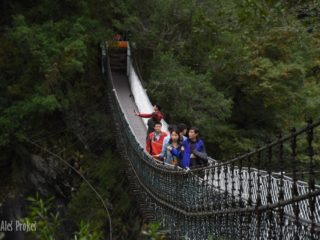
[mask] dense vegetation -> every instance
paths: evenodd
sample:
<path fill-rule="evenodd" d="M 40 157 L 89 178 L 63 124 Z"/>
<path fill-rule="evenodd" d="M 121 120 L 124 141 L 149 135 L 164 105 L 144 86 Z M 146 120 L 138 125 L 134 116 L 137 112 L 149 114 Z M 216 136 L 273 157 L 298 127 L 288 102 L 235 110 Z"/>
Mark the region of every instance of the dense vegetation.
<path fill-rule="evenodd" d="M 147 54 L 142 54 L 140 58 L 142 72 L 148 90 L 154 101 L 160 102 L 166 111 L 169 122 L 183 122 L 200 127 L 207 142 L 212 147 L 212 153 L 217 157 L 222 159 L 254 147 L 257 142 L 261 143 L 268 138 L 293 126 L 300 127 L 308 117 L 319 118 L 319 86 L 318 82 L 319 72 L 319 3 L 312 1 L 302 4 L 298 1 L 191 1 L 149 1 L 144 4 L 135 4 L 131 7 L 137 15 L 129 15 L 122 27 L 130 30 L 139 50 L 143 49 Z"/>
<path fill-rule="evenodd" d="M 320 70 L 320 5 L 317 1 L 243 0 L 207 0 L 203 1 L 169 0 L 146 1 L 138 0 L 125 1 L 87 0 L 39 0 L 11 1 L 5 0 L 1 2 L 0 29 L 0 167 L 9 176 L 0 185 L 5 195 L 34 194 L 37 189 L 26 188 L 28 172 L 22 170 L 23 163 L 33 155 L 48 157 L 43 151 L 31 145 L 25 139 L 30 139 L 50 149 L 71 162 L 75 159 L 81 163 L 81 169 L 113 206 L 114 232 L 118 239 L 134 239 L 139 229 L 139 221 L 134 205 L 123 186 L 123 164 L 118 161 L 120 157 L 113 151 L 115 147 L 109 113 L 106 108 L 105 85 L 100 74 L 99 55 L 99 43 L 117 32 L 125 34 L 134 45 L 134 54 L 150 97 L 163 106 L 168 122 L 177 123 L 182 122 L 199 127 L 211 155 L 220 159 L 227 159 L 235 154 L 252 148 L 281 131 L 285 131 L 294 125 L 300 128 L 308 117 L 319 118 L 320 92 L 319 78 Z M 74 227 L 64 231 L 80 232 L 78 225 L 82 219 L 81 229 L 90 235 L 91 231 L 106 233 L 107 225 L 105 213 L 93 193 L 74 175 L 71 181 L 77 189 L 66 190 L 68 206 L 65 212 L 67 218 L 75 223 Z M 15 189 L 8 189 L 9 185 L 14 185 Z M 125 222 L 130 217 L 130 223 Z"/>
<path fill-rule="evenodd" d="M 41 195 L 30 208 L 26 207 L 25 212 L 31 220 L 36 221 L 39 229 L 35 234 L 29 233 L 30 239 L 50 239 L 59 239 L 87 237 L 87 239 L 104 239 L 110 229 L 106 212 L 94 192 L 57 158 L 51 156 L 43 149 L 36 147 L 27 141 L 30 140 L 55 153 L 78 169 L 95 187 L 105 201 L 112 214 L 114 237 L 120 239 L 135 239 L 140 227 L 140 219 L 134 203 L 128 195 L 128 189 L 119 155 L 114 152 L 115 145 L 110 114 L 108 111 L 105 84 L 101 75 L 100 65 L 99 44 L 102 40 L 111 38 L 113 30 L 112 23 L 115 13 L 111 10 L 116 2 L 98 1 L 37 1 L 2 1 L 0 48 L 0 141 L 1 155 L 0 160 L 1 176 L 7 176 L 6 182 L 1 184 L 2 190 L 7 191 L 1 195 L 1 203 L 8 197 L 33 196 L 39 191 Z M 36 203 L 50 203 L 44 199 L 53 197 L 50 207 Z M 47 161 L 34 164 L 34 159 L 41 160 L 42 157 Z M 34 165 L 40 166 L 35 175 L 35 170 L 29 167 Z M 62 200 L 66 206 L 62 207 L 56 200 Z M 50 213 L 59 214 L 57 218 L 52 218 Z M 18 209 L 22 206 L 14 206 Z M 43 177 L 46 181 L 42 182 Z"/>

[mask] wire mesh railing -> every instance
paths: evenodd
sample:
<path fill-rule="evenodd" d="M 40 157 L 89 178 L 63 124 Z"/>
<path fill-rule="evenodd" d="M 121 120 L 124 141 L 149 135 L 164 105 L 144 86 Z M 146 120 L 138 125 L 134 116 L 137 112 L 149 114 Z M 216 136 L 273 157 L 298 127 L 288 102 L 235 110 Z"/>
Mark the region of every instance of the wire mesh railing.
<path fill-rule="evenodd" d="M 188 170 L 160 164 L 153 159 L 143 148 L 137 139 L 121 106 L 117 91 L 114 89 L 107 51 L 103 50 L 103 68 L 107 79 L 109 100 L 117 130 L 117 137 L 120 144 L 123 158 L 127 160 L 129 166 L 128 171 L 138 187 L 138 193 L 143 195 L 144 204 L 154 212 L 155 219 L 169 232 L 172 239 L 218 239 L 222 237 L 226 239 L 320 239 L 320 187 L 316 184 L 319 180 L 319 176 L 316 170 L 319 159 L 319 147 L 320 139 L 319 128 L 320 122 L 313 123 L 309 121 L 307 127 L 298 131 L 293 128 L 289 135 L 281 136 L 276 140 L 243 155 L 225 162 L 215 161 L 209 166 Z"/>

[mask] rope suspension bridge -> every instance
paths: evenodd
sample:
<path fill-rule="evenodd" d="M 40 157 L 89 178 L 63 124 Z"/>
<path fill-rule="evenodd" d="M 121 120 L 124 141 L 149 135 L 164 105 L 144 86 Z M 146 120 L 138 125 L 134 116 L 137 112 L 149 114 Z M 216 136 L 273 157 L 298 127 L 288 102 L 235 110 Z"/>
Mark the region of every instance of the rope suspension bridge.
<path fill-rule="evenodd" d="M 114 119 L 119 151 L 122 157 L 127 163 L 127 173 L 134 193 L 147 220 L 160 222 L 163 229 L 167 231 L 170 239 L 190 239 L 194 240 L 211 239 L 307 239 L 315 240 L 320 239 L 320 200 L 319 171 L 315 170 L 319 168 L 320 121 L 313 123 L 310 119 L 306 127 L 300 130 L 292 129 L 288 135 L 279 135 L 275 141 L 270 141 L 266 145 L 227 161 L 219 161 L 209 158 L 209 165 L 187 171 L 170 165 L 166 165 L 153 159 L 145 150 L 146 122 L 140 118 L 133 115 L 133 108 L 143 111 L 152 111 L 152 105 L 135 71 L 128 42 L 122 42 L 120 47 L 108 47 L 108 44 L 101 44 L 102 62 L 102 71 L 108 85 L 108 99 Z M 163 122 L 164 129 L 168 126 Z"/>

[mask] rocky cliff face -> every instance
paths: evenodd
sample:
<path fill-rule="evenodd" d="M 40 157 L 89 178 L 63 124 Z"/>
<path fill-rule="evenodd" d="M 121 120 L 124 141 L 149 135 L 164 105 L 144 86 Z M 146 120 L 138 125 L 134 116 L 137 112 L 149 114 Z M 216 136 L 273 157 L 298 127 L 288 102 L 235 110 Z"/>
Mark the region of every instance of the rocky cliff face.
<path fill-rule="evenodd" d="M 1 180 L 0 187 L 1 191 L 0 206 L 0 220 L 3 222 L 12 222 L 14 223 L 25 216 L 27 203 L 25 197 L 32 196 L 37 193 L 42 196 L 55 196 L 55 208 L 63 214 L 65 206 L 69 199 L 71 193 L 73 174 L 65 168 L 62 168 L 57 159 L 50 157 L 35 155 L 31 155 L 29 159 L 24 159 L 20 161 L 16 159 L 0 166 Z M 12 231 L 8 231 L 1 235 L 0 234 L 0 239 L 8 239 L 21 240 L 25 239 L 24 232 L 15 231 L 15 226 Z"/>

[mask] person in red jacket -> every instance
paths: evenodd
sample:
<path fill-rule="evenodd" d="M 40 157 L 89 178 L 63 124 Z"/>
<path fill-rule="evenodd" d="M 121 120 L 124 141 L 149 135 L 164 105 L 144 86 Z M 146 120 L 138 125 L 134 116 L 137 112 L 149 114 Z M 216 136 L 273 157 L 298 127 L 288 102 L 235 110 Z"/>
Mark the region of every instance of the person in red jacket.
<path fill-rule="evenodd" d="M 147 137 L 148 137 L 150 133 L 154 131 L 154 128 L 155 122 L 161 122 L 161 121 L 164 117 L 163 113 L 161 111 L 161 107 L 157 104 L 155 104 L 154 107 L 154 112 L 149 114 L 147 114 L 139 113 L 135 112 L 135 115 L 143 118 L 151 118 L 148 121 Z"/>
<path fill-rule="evenodd" d="M 156 122 L 154 126 L 154 131 L 149 134 L 147 138 L 146 145 L 146 151 L 151 154 L 150 155 L 159 160 L 160 160 L 160 155 L 162 151 L 163 141 L 163 140 L 167 135 L 167 133 L 161 131 L 162 126 L 161 122 Z"/>

